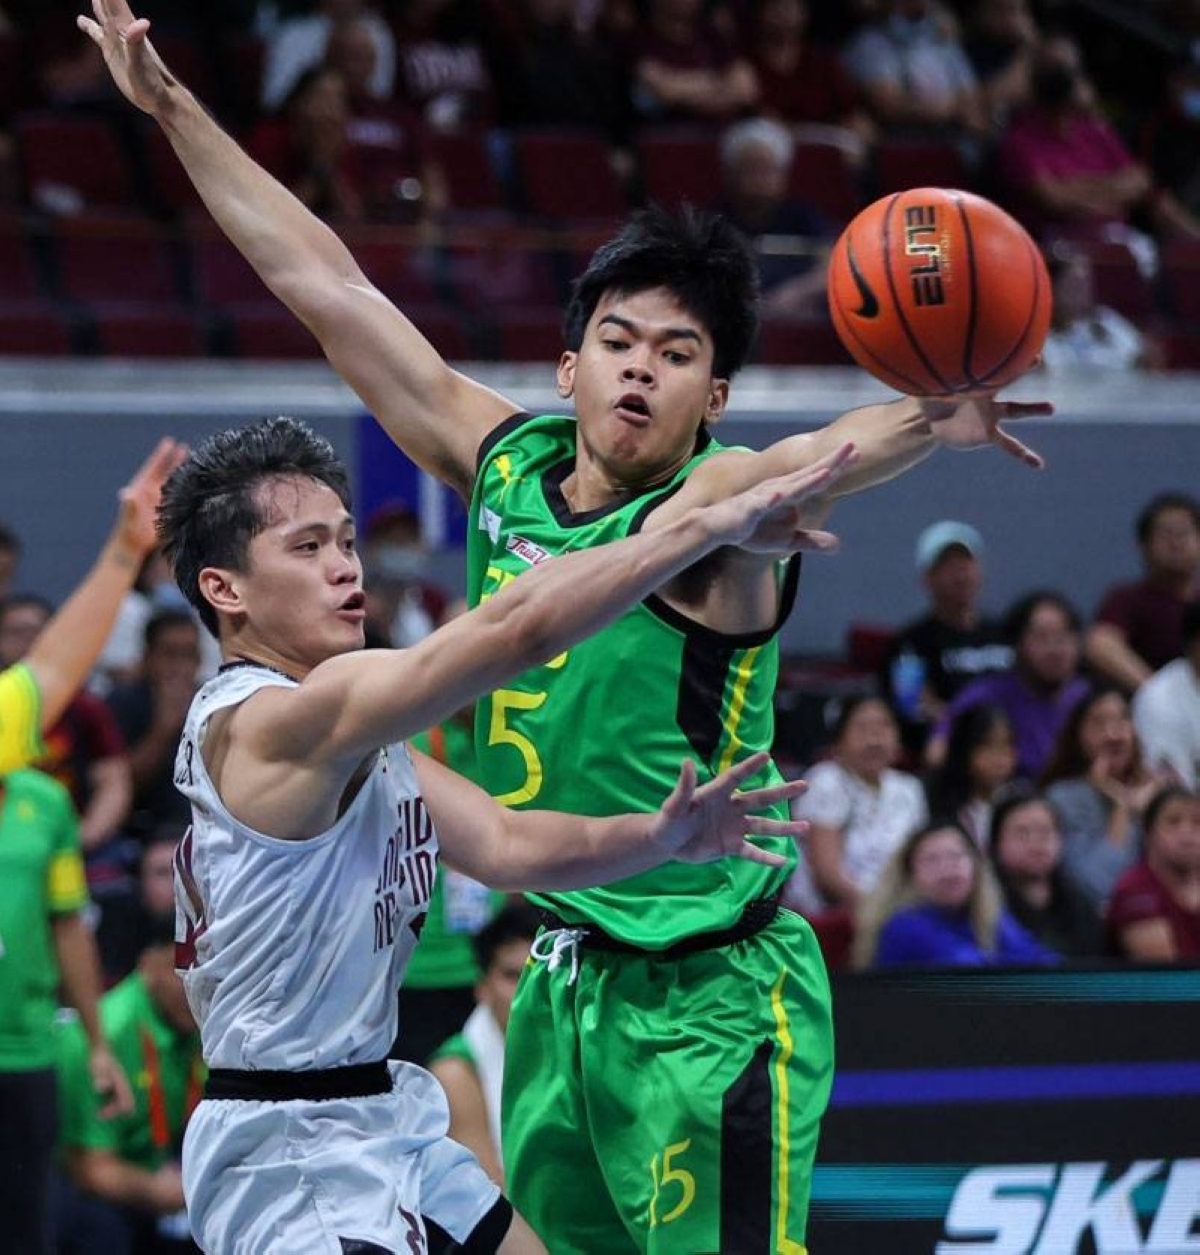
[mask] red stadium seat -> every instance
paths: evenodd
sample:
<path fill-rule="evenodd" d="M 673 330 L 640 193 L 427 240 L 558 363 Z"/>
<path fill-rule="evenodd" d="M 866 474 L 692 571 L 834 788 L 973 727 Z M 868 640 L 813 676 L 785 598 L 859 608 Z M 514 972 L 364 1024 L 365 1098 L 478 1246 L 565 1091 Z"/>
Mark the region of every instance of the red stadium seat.
<path fill-rule="evenodd" d="M 1193 328 L 1168 330 L 1157 335 L 1156 340 L 1162 349 L 1164 368 L 1172 370 L 1200 371 L 1200 329 Z"/>
<path fill-rule="evenodd" d="M 91 310 L 95 322 L 96 342 L 102 353 L 108 356 L 163 358 L 190 358 L 204 355 L 206 351 L 205 338 L 193 315 L 181 306 L 151 305 L 97 306 Z"/>
<path fill-rule="evenodd" d="M 876 149 L 876 175 L 879 194 L 885 195 L 915 187 L 969 188 L 972 182 L 970 171 L 959 149 L 952 142 L 883 140 Z"/>
<path fill-rule="evenodd" d="M 174 258 L 169 244 L 160 231 L 136 221 L 115 222 L 84 219 L 60 223 L 55 232 L 55 256 L 59 286 L 63 295 L 86 302 L 135 301 L 176 302 L 180 296 Z"/>
<path fill-rule="evenodd" d="M 71 327 L 65 316 L 53 307 L 43 302 L 0 304 L 0 355 L 57 356 L 69 355 L 72 351 Z"/>
<path fill-rule="evenodd" d="M 514 244 L 506 244 L 501 236 L 489 242 L 476 244 L 451 245 L 447 250 L 450 285 L 455 299 L 466 309 L 490 311 L 500 308 L 556 304 L 558 298 L 551 259 L 548 255 Z"/>
<path fill-rule="evenodd" d="M 1129 249 L 1122 243 L 1091 243 L 1086 246 L 1093 268 L 1096 303 L 1115 309 L 1137 324 L 1144 325 L 1154 311 L 1154 297 L 1150 286 Z"/>
<path fill-rule="evenodd" d="M 832 324 L 826 319 L 792 319 L 770 318 L 764 320 L 761 327 L 755 357 L 757 364 L 775 366 L 852 365 L 853 360 L 842 345 Z"/>
<path fill-rule="evenodd" d="M 356 260 L 374 284 L 403 310 L 412 303 L 430 304 L 438 301 L 438 258 L 432 249 L 413 246 L 374 234 L 360 237 L 348 232 L 344 238 Z"/>
<path fill-rule="evenodd" d="M 853 622 L 848 625 L 846 635 L 846 660 L 854 670 L 874 675 L 882 668 L 896 636 L 896 630 L 891 626 L 873 623 Z"/>
<path fill-rule="evenodd" d="M 445 176 L 451 209 L 457 211 L 503 210 L 507 207 L 505 194 L 492 162 L 485 136 L 478 132 L 465 132 L 460 134 L 433 133 L 430 137 L 431 155 Z"/>
<path fill-rule="evenodd" d="M 263 305 L 272 302 L 270 293 L 254 271 L 233 246 L 222 237 L 213 233 L 212 228 L 205 224 L 193 232 L 191 238 L 191 269 L 195 295 L 202 303 L 215 306 L 238 305 Z"/>
<path fill-rule="evenodd" d="M 579 132 L 548 130 L 519 132 L 514 141 L 516 161 L 522 185 L 524 206 L 531 213 L 558 219 L 617 219 L 628 210 L 628 198 L 612 166 L 610 147 L 600 138 Z"/>
<path fill-rule="evenodd" d="M 160 30 L 156 28 L 152 36 L 155 49 L 173 74 L 177 76 L 199 99 L 211 102 L 214 98 L 214 83 L 207 47 L 186 35 Z"/>
<path fill-rule="evenodd" d="M 637 153 L 642 183 L 647 199 L 670 209 L 677 209 L 685 200 L 701 208 L 713 207 L 722 196 L 720 157 L 716 137 L 708 132 L 673 128 L 643 133 L 637 140 Z"/>
<path fill-rule="evenodd" d="M 281 359 L 297 359 L 320 358 L 322 354 L 320 345 L 304 326 L 280 304 L 229 306 L 222 311 L 232 325 L 238 356 L 244 358 Z"/>
<path fill-rule="evenodd" d="M 441 305 L 410 305 L 405 308 L 406 314 L 442 357 L 449 361 L 465 361 L 476 357 L 473 338 L 467 325 L 459 314 Z"/>
<path fill-rule="evenodd" d="M 831 226 L 840 228 L 850 220 L 862 205 L 863 200 L 855 174 L 842 148 L 835 144 L 807 141 L 796 144 L 789 176 L 789 195 L 794 199 L 817 208 L 828 220 Z"/>
<path fill-rule="evenodd" d="M 174 214 L 202 210 L 201 199 L 164 133 L 156 124 L 148 123 L 142 129 L 141 142 L 152 194 L 159 209 Z"/>
<path fill-rule="evenodd" d="M 1162 254 L 1162 270 L 1167 303 L 1171 314 L 1185 322 L 1200 325 L 1200 244 L 1189 242 L 1179 242 L 1167 245 Z"/>
<path fill-rule="evenodd" d="M 562 312 L 557 306 L 506 309 L 496 321 L 500 356 L 505 362 L 546 364 L 556 362 L 563 351 Z"/>
<path fill-rule="evenodd" d="M 7 302 L 33 300 L 41 296 L 41 288 L 29 241 L 18 221 L 0 218 L 0 301 Z"/>
<path fill-rule="evenodd" d="M 126 152 L 108 123 L 100 119 L 43 114 L 22 116 L 15 126 L 26 193 L 33 204 L 42 205 L 52 202 L 65 208 L 104 207 L 137 208 L 138 200 Z"/>

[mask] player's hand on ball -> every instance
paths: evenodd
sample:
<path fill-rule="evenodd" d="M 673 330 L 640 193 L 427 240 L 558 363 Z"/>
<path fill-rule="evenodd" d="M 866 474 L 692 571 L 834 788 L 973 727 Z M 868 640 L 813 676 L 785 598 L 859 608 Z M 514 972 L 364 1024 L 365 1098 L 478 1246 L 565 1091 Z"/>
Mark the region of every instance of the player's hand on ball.
<path fill-rule="evenodd" d="M 761 849 L 746 839 L 748 834 L 800 837 L 809 829 L 804 821 L 784 821 L 753 814 L 775 803 L 800 796 L 808 786 L 800 780 L 738 793 L 737 785 L 760 771 L 769 762 L 769 754 L 758 753 L 731 767 L 704 785 L 698 785 L 695 764 L 689 759 L 683 762 L 677 784 L 653 821 L 651 839 L 666 854 L 678 860 L 696 863 L 712 861 L 725 857 L 738 857 L 772 866 L 783 866 L 788 861 L 782 856 Z"/>
<path fill-rule="evenodd" d="M 96 20 L 80 15 L 76 23 L 101 49 L 110 72 L 118 88 L 134 105 L 150 114 L 154 114 L 174 82 L 147 38 L 150 25 L 148 20 L 135 17 L 125 0 L 91 0 Z"/>
<path fill-rule="evenodd" d="M 936 438 L 947 446 L 960 449 L 970 449 L 992 444 L 1033 469 L 1043 469 L 1044 461 L 1042 457 L 1002 427 L 1002 422 L 1031 417 L 1046 417 L 1053 413 L 1053 405 L 1048 402 L 1013 402 L 997 400 L 993 392 L 983 392 L 950 397 L 933 397 L 919 398 L 919 402 Z"/>

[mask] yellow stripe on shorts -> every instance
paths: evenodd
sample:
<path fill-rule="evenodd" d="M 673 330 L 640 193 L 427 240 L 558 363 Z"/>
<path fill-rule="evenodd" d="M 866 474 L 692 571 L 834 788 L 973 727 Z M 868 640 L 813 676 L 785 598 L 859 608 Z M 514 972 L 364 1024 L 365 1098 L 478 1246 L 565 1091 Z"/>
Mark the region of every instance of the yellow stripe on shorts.
<path fill-rule="evenodd" d="M 790 1164 L 789 1088 L 788 1067 L 793 1051 L 793 1045 L 787 1013 L 783 1000 L 783 991 L 788 972 L 784 968 L 772 990 L 771 1000 L 776 1026 L 776 1036 L 780 1046 L 775 1062 L 778 1127 L 778 1200 L 775 1249 L 778 1255 L 807 1255 L 807 1247 L 788 1237 L 786 1232 L 790 1198 L 789 1168 Z"/>

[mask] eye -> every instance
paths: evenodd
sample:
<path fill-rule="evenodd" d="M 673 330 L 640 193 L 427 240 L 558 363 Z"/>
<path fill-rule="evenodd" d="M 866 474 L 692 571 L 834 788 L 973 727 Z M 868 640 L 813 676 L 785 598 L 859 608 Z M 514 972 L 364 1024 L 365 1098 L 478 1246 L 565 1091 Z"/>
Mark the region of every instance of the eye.
<path fill-rule="evenodd" d="M 674 365 L 681 365 L 686 364 L 691 360 L 690 355 L 676 350 L 667 350 L 664 355 L 667 361 Z"/>
<path fill-rule="evenodd" d="M 621 351 L 627 347 L 626 342 L 618 339 L 606 339 L 601 342 L 605 348 L 610 351 L 615 352 Z"/>

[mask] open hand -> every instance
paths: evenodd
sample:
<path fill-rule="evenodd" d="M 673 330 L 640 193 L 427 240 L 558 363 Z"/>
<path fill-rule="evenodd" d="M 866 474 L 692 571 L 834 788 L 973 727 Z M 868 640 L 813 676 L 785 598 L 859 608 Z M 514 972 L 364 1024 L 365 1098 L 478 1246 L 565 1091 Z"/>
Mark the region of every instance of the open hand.
<path fill-rule="evenodd" d="M 681 861 L 700 863 L 732 856 L 773 866 L 785 866 L 785 857 L 760 849 L 745 838 L 749 834 L 802 837 L 809 825 L 802 821 L 784 821 L 753 814 L 774 803 L 800 796 L 808 786 L 801 780 L 738 793 L 736 786 L 761 770 L 770 759 L 767 753 L 758 753 L 729 768 L 701 787 L 697 785 L 696 765 L 689 758 L 683 762 L 677 785 L 656 816 L 652 830 L 652 840 L 670 856 Z"/>
<path fill-rule="evenodd" d="M 935 437 L 947 446 L 960 449 L 970 449 L 992 444 L 1033 469 L 1042 469 L 1045 463 L 1041 456 L 1000 426 L 1003 422 L 1030 417 L 1044 417 L 1053 414 L 1053 405 L 1047 402 L 1010 402 L 997 400 L 993 392 L 963 394 L 959 397 L 940 397 L 918 398 L 924 414 L 930 423 Z"/>
<path fill-rule="evenodd" d="M 127 484 L 119 492 L 120 507 L 113 538 L 140 563 L 157 545 L 156 518 L 163 485 L 172 472 L 186 459 L 189 453 L 188 447 L 170 438 L 163 438 Z"/>
<path fill-rule="evenodd" d="M 118 88 L 134 105 L 152 115 L 156 113 L 175 81 L 147 39 L 150 24 L 147 19 L 136 19 L 125 0 L 91 0 L 95 19 L 79 15 L 76 23 L 101 49 L 107 66 Z"/>

